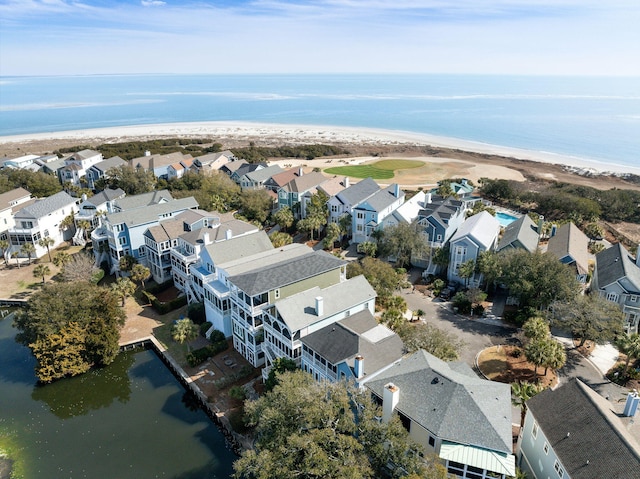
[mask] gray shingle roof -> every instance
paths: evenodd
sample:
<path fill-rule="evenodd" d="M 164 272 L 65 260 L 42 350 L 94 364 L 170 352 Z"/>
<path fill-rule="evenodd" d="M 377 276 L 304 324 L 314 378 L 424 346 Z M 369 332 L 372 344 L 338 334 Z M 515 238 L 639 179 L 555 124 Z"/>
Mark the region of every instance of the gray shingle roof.
<path fill-rule="evenodd" d="M 298 282 L 338 268 L 347 262 L 323 251 L 314 251 L 300 257 L 289 259 L 265 268 L 261 268 L 239 275 L 230 277 L 229 281 L 247 294 L 251 296 L 270 291 L 280 287 Z"/>
<path fill-rule="evenodd" d="M 622 285 L 626 289 L 630 292 L 640 293 L 640 268 L 633 261 L 629 253 L 620 242 L 596 255 L 596 267 L 597 283 L 599 288 L 603 288 L 624 278 L 626 278 Z"/>
<path fill-rule="evenodd" d="M 295 177 L 285 185 L 282 187 L 285 191 L 292 192 L 302 193 L 314 188 L 328 179 L 320 172 L 312 172 L 303 175 Z"/>
<path fill-rule="evenodd" d="M 345 361 L 353 369 L 355 356 L 359 354 L 363 357 L 365 377 L 373 374 L 396 361 L 402 357 L 404 346 L 399 336 L 384 326 L 378 324 L 377 320 L 372 316 L 369 310 L 363 310 L 332 325 L 327 326 L 301 339 L 303 343 L 335 365 Z"/>
<path fill-rule="evenodd" d="M 246 174 L 246 178 L 253 182 L 261 183 L 265 181 L 270 178 L 270 177 L 283 171 L 281 167 L 277 165 L 273 165 L 265 168 L 258 169 Z"/>
<path fill-rule="evenodd" d="M 497 249 L 499 251 L 505 248 L 511 247 L 514 248 L 523 248 L 533 254 L 537 249 L 539 238 L 536 225 L 528 215 L 524 215 L 511 223 L 506 227 Z"/>
<path fill-rule="evenodd" d="M 89 203 L 97 207 L 109 201 L 115 200 L 125 196 L 125 192 L 120 188 L 114 189 L 108 188 L 96 194 L 87 200 Z"/>
<path fill-rule="evenodd" d="M 39 199 L 35 202 L 23 208 L 16 213 L 16 217 L 21 217 L 42 218 L 58 210 L 67 206 L 73 206 L 77 201 L 65 192 L 62 191 L 46 198 Z M 72 212 L 69 209 L 69 214 Z"/>
<path fill-rule="evenodd" d="M 159 191 L 154 191 L 137 195 L 130 196 L 117 200 L 116 205 L 123 211 L 153 205 L 158 203 L 163 200 L 169 201 L 173 200 L 173 198 L 168 190 L 157 190 Z"/>
<path fill-rule="evenodd" d="M 553 254 L 560 259 L 570 256 L 575 263 L 577 269 L 580 274 L 585 274 L 589 272 L 588 257 L 588 238 L 577 226 L 572 223 L 566 223 L 558 228 L 555 235 L 549 239 L 547 251 Z"/>
<path fill-rule="evenodd" d="M 420 350 L 407 357 L 365 384 L 370 389 L 382 399 L 384 386 L 391 381 L 400 391 L 398 410 L 442 439 L 462 444 L 475 446 L 509 454 L 512 452 L 512 434 L 511 391 L 509 385 L 481 379 L 474 375 L 459 372 L 462 368 L 471 369 L 461 363 L 454 367 L 424 351 Z"/>
<path fill-rule="evenodd" d="M 112 225 L 125 223 L 130 227 L 162 220 L 162 216 L 183 211 L 187 209 L 197 208 L 198 204 L 196 200 L 192 197 L 188 197 L 170 201 L 165 203 L 153 204 L 143 208 L 128 209 L 120 212 L 108 214 L 107 219 Z"/>
<path fill-rule="evenodd" d="M 433 217 L 437 222 L 446 227 L 448 223 L 448 220 L 462 208 L 463 202 L 455 199 L 452 197 L 444 197 L 432 194 L 430 203 L 425 204 L 423 209 L 419 212 L 419 217 Z"/>
<path fill-rule="evenodd" d="M 243 258 L 249 257 L 263 252 L 273 250 L 274 248 L 267 234 L 262 229 L 256 233 L 244 236 L 240 236 L 229 240 L 211 244 L 205 246 L 206 251 L 213 261 L 215 265 L 219 265 L 228 262 Z"/>
<path fill-rule="evenodd" d="M 379 186 L 372 178 L 366 178 L 351 186 L 342 191 L 339 195 L 342 198 L 350 205 L 356 205 L 381 189 Z"/>
<path fill-rule="evenodd" d="M 631 436 L 613 410 L 611 404 L 579 380 L 574 378 L 555 390 L 547 389 L 527 401 L 527 405 L 554 451 L 571 477 L 583 479 L 619 478 L 640 478 L 640 447 Z"/>
<path fill-rule="evenodd" d="M 465 236 L 469 236 L 482 245 L 487 251 L 496 239 L 500 229 L 500 224 L 496 218 L 486 211 L 483 211 L 466 219 L 453 236 L 450 241 L 452 243 Z"/>
<path fill-rule="evenodd" d="M 276 308 L 287 325 L 292 331 L 296 331 L 335 315 L 343 312 L 356 305 L 375 299 L 376 295 L 375 291 L 370 285 L 364 276 L 360 275 L 343 282 L 324 288 L 315 287 L 280 300 L 276 304 Z M 323 315 L 317 316 L 315 309 L 315 301 L 316 297 L 323 297 Z"/>
<path fill-rule="evenodd" d="M 111 168 L 123 166 L 126 166 L 128 163 L 124 160 L 118 156 L 116 156 L 106 159 L 92 166 L 91 168 L 96 169 L 104 173 Z"/>
<path fill-rule="evenodd" d="M 383 189 L 378 191 L 361 202 L 360 204 L 365 203 L 372 207 L 374 211 L 379 212 L 390 206 L 392 204 L 398 199 L 395 195 L 395 185 L 391 185 Z M 400 191 L 400 196 L 404 196 L 404 192 Z"/>
<path fill-rule="evenodd" d="M 9 208 L 11 203 L 19 199 L 31 196 L 29 192 L 23 188 L 19 187 L 1 194 L 0 195 L 0 210 L 2 209 Z"/>

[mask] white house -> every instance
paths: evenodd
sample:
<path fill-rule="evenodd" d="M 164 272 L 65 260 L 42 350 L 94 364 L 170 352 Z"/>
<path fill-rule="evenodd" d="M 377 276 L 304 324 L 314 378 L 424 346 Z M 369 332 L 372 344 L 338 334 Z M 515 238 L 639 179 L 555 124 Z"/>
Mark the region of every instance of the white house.
<path fill-rule="evenodd" d="M 24 243 L 32 243 L 35 248 L 35 257 L 43 256 L 47 251 L 46 247 L 42 247 L 38 243 L 41 238 L 51 238 L 55 241 L 50 248 L 54 248 L 70 238 L 73 232 L 73 228 L 64 229 L 61 224 L 66 217 L 78 211 L 76 200 L 65 192 L 60 192 L 46 198 L 39 199 L 17 211 L 14 215 L 15 225 L 7 231 L 11 247 L 11 252 L 18 252 L 20 256 L 27 257 L 19 252 Z"/>
<path fill-rule="evenodd" d="M 103 161 L 103 154 L 94 150 L 85 149 L 77 152 L 64 159 L 64 166 L 58 170 L 58 173 L 60 180 L 63 184 L 67 183 L 71 183 L 76 186 L 81 186 L 83 182 L 86 183 L 85 177 L 90 167 Z"/>
<path fill-rule="evenodd" d="M 24 204 L 31 199 L 31 194 L 23 188 L 17 188 L 0 194 L 0 240 L 8 240 L 8 230 L 14 226 L 14 220 L 13 213 L 18 209 L 20 204 Z"/>

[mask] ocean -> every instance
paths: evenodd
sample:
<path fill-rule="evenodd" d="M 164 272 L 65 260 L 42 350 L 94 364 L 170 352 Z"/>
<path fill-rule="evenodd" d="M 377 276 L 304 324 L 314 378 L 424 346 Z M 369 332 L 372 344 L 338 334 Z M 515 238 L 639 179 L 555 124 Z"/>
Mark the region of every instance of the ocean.
<path fill-rule="evenodd" d="M 0 136 L 143 124 L 209 121 L 252 121 L 262 123 L 363 127 L 421 133 L 595 161 L 603 163 L 640 167 L 640 78 L 447 75 L 103 75 L 99 76 L 0 77 Z"/>

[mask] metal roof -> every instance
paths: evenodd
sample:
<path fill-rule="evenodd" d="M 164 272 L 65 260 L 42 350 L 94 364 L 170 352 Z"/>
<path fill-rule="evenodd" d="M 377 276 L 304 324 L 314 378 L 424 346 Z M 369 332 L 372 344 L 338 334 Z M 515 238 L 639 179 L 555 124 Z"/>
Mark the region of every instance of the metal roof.
<path fill-rule="evenodd" d="M 516 477 L 516 471 L 515 456 L 511 454 L 507 454 L 476 447 L 443 441 L 440 450 L 439 457 L 448 461 L 452 461 L 509 476 Z"/>

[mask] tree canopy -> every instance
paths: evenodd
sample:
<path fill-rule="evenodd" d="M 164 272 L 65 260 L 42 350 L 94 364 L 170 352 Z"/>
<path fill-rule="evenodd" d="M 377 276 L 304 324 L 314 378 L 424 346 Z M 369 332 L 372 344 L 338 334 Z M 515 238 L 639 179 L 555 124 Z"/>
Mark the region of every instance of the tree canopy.
<path fill-rule="evenodd" d="M 369 257 L 365 257 L 357 262 L 350 262 L 347 266 L 347 277 L 350 278 L 363 274 L 377 294 L 380 299 L 390 297 L 403 280 L 404 276 L 399 274 L 390 264 L 375 258 Z"/>
<path fill-rule="evenodd" d="M 429 249 L 427 237 L 423 234 L 422 229 L 416 222 L 412 223 L 400 223 L 397 225 L 384 228 L 381 236 L 378 240 L 378 253 L 381 257 L 385 257 L 395 258 L 396 266 L 401 267 L 410 266 L 412 257 L 422 258 L 428 256 Z"/>
<path fill-rule="evenodd" d="M 379 477 L 400 477 L 409 473 L 416 477 L 445 479 L 447 473 L 441 465 L 427 466 L 419 455 L 420 447 L 412 442 L 396 415 L 387 423 L 376 421 L 375 416 L 381 416 L 380 408 L 374 405 L 368 393 L 349 388 L 345 383 L 316 382 L 310 374 L 298 370 L 281 374 L 275 387 L 256 401 L 248 401 L 245 406 L 247 424 L 256 428 L 256 449 L 244 452 L 234 465 L 236 478 L 257 479 L 321 478 L 360 479 Z"/>
<path fill-rule="evenodd" d="M 109 290 L 87 282 L 55 283 L 46 285 L 32 295 L 26 307 L 16 315 L 15 324 L 19 332 L 15 339 L 21 343 L 30 347 L 37 361 L 36 374 L 40 381 L 49 382 L 70 375 L 80 374 L 92 367 L 110 364 L 115 358 L 118 352 L 119 330 L 124 323 L 125 316 L 123 311 L 119 308 L 117 299 Z"/>

